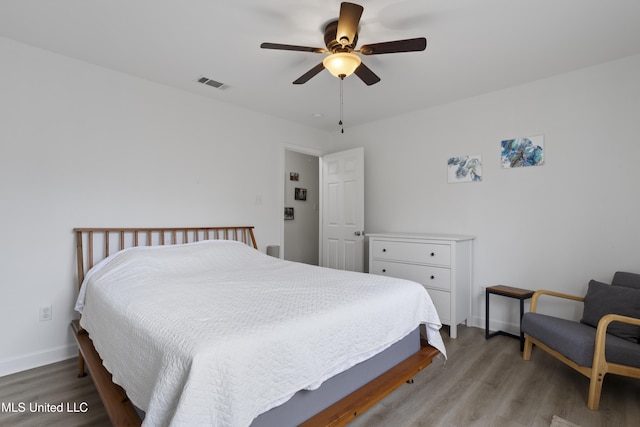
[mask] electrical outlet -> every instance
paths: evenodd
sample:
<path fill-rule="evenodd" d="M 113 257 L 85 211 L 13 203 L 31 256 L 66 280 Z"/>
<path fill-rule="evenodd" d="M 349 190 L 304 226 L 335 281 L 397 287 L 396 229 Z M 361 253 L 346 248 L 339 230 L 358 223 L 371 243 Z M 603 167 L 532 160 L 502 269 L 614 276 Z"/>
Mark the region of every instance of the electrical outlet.
<path fill-rule="evenodd" d="M 48 306 L 42 306 L 40 307 L 39 316 L 39 320 L 42 321 L 48 321 L 52 320 L 52 306 L 50 305 Z"/>

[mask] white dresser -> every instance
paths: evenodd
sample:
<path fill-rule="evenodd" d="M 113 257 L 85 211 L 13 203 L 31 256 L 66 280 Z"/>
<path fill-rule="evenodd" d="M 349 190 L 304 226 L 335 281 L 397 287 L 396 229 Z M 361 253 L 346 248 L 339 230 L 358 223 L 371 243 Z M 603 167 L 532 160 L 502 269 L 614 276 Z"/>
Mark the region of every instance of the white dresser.
<path fill-rule="evenodd" d="M 422 284 L 427 290 L 436 307 L 441 322 L 450 326 L 450 338 L 457 338 L 457 325 L 466 321 L 471 315 L 472 251 L 472 242 L 475 236 L 428 234 L 394 233 L 368 234 L 369 242 L 369 272 L 373 274 L 384 275 L 411 280 Z"/>

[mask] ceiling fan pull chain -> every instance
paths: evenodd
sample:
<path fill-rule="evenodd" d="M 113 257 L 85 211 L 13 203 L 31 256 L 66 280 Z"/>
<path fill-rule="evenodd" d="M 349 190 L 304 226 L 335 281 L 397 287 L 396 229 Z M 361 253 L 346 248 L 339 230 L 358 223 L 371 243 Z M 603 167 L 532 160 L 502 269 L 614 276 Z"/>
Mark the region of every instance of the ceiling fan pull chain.
<path fill-rule="evenodd" d="M 340 119 L 339 124 L 341 127 L 341 131 L 342 135 L 344 133 L 343 118 L 343 86 L 344 76 L 340 76 Z"/>

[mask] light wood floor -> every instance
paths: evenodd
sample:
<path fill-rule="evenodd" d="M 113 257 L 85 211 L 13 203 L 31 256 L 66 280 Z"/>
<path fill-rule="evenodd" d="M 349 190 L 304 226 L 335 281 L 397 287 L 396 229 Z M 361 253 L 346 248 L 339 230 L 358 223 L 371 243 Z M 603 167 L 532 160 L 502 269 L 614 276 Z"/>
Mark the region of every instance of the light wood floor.
<path fill-rule="evenodd" d="M 447 332 L 443 333 L 449 356 L 447 363 L 437 360 L 415 377 L 415 383 L 404 385 L 352 423 L 349 427 L 477 426 L 508 427 L 533 426 L 548 427 L 554 414 L 583 427 L 600 426 L 620 427 L 640 425 L 640 381 L 611 375 L 605 378 L 599 412 L 592 412 L 586 406 L 588 379 L 535 348 L 530 362 L 521 360 L 518 340 L 500 336 L 485 341 L 483 329 L 459 327 L 457 340 L 449 339 Z M 77 379 L 75 360 L 70 360 L 0 378 L 0 402 L 5 406 L 0 413 L 0 426 L 108 426 L 109 422 L 89 377 Z M 82 410 L 81 403 L 86 402 L 86 413 L 62 413 L 29 413 L 30 402 L 70 405 Z M 7 404 L 14 403 L 17 411 L 21 401 L 26 405 L 25 412 L 7 412 Z"/>

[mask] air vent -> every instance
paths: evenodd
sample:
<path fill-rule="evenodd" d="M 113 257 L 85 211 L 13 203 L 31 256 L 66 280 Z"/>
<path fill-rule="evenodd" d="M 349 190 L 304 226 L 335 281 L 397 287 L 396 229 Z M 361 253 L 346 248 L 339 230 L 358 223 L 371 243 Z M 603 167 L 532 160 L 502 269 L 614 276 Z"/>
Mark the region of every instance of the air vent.
<path fill-rule="evenodd" d="M 197 81 L 202 84 L 208 85 L 218 89 L 224 90 L 227 87 L 223 85 L 225 84 L 220 82 L 219 82 L 203 76 L 204 77 L 200 77 Z"/>

